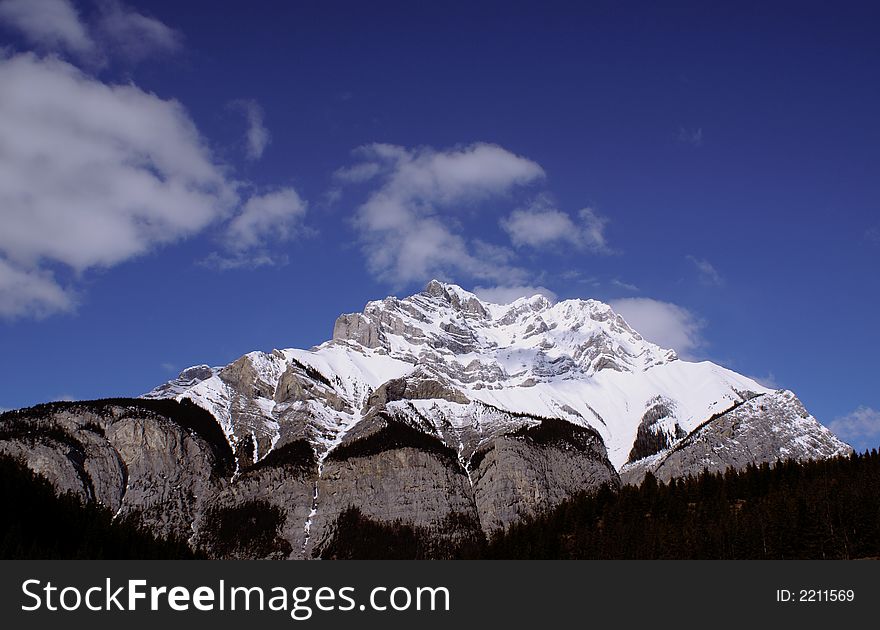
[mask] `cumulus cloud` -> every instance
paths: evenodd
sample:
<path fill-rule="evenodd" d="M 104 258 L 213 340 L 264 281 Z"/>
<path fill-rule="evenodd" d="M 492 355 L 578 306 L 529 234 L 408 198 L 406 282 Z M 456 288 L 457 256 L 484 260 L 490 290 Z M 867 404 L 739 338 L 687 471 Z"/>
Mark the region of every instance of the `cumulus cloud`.
<path fill-rule="evenodd" d="M 683 358 L 694 358 L 694 353 L 701 349 L 705 344 L 702 334 L 705 323 L 686 308 L 673 304 L 648 298 L 623 298 L 609 302 L 611 307 L 618 313 L 638 332 L 646 339 L 664 348 L 672 348 Z"/>
<path fill-rule="evenodd" d="M 254 100 L 237 100 L 232 103 L 233 107 L 239 109 L 244 114 L 247 124 L 245 139 L 246 139 L 246 155 L 249 160 L 256 160 L 262 157 L 263 153 L 271 140 L 270 134 L 264 122 L 264 113 L 262 107 Z"/>
<path fill-rule="evenodd" d="M 96 44 L 88 32 L 87 28 L 80 18 L 76 9 L 69 0 L 3 0 L 0 4 L 0 20 L 15 28 L 33 45 L 53 50 L 59 49 L 79 55 L 89 54 L 96 49 Z"/>
<path fill-rule="evenodd" d="M 600 215 L 590 208 L 581 209 L 575 218 L 553 207 L 546 198 L 540 198 L 530 207 L 516 210 L 500 222 L 502 227 L 507 232 L 514 246 L 526 246 L 537 248 L 564 243 L 596 252 L 607 252 L 608 248 L 604 231 L 609 219 Z"/>
<path fill-rule="evenodd" d="M 0 60 L 0 137 L 4 138 L 0 152 L 0 258 L 3 264 L 0 312 L 8 316 L 44 314 L 72 307 L 71 289 L 63 287 L 49 272 L 60 264 L 78 274 L 95 267 L 109 267 L 168 243 L 196 234 L 215 221 L 230 214 L 238 202 L 237 185 L 215 161 L 185 109 L 175 100 L 164 100 L 133 85 L 108 85 L 86 75 L 71 65 L 56 59 L 41 59 L 30 53 Z M 33 281 L 25 288 L 24 275 Z"/>
<path fill-rule="evenodd" d="M 858 408 L 846 415 L 834 419 L 828 426 L 837 435 L 857 448 L 867 448 L 876 447 L 880 441 L 880 411 L 866 406 L 859 406 Z"/>
<path fill-rule="evenodd" d="M 140 13 L 115 0 L 105 0 L 99 4 L 101 9 L 97 24 L 97 29 L 102 40 L 114 51 L 134 62 L 138 62 L 157 55 L 174 53 L 182 47 L 183 38 L 181 34 L 158 20 Z"/>
<path fill-rule="evenodd" d="M 550 302 L 554 302 L 558 299 L 556 293 L 543 286 L 519 285 L 515 286 L 504 286 L 484 287 L 478 286 L 473 289 L 473 293 L 477 295 L 482 301 L 498 304 L 509 304 L 522 297 L 531 297 L 535 295 L 542 295 L 547 298 Z"/>
<path fill-rule="evenodd" d="M 441 151 L 429 148 L 412 150 L 389 144 L 375 144 L 360 148 L 356 153 L 363 160 L 356 170 L 349 169 L 342 177 L 357 178 L 375 170 L 380 185 L 355 212 L 354 224 L 360 235 L 369 268 L 374 275 L 397 286 L 433 278 L 461 274 L 474 278 L 508 283 L 521 281 L 522 271 L 498 261 L 500 251 L 468 239 L 453 218 L 457 209 L 475 206 L 490 199 L 502 197 L 515 188 L 543 178 L 544 172 L 538 164 L 495 145 L 480 143 L 465 147 Z"/>
<path fill-rule="evenodd" d="M 701 283 L 710 286 L 721 286 L 723 283 L 723 279 L 713 265 L 707 260 L 698 258 L 692 255 L 685 256 L 697 269 Z"/>

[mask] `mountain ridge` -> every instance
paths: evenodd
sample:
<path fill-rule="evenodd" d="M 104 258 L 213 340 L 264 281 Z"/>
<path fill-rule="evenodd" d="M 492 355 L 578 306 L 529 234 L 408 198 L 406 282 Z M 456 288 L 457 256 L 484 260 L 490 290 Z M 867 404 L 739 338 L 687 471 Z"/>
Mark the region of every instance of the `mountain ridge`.
<path fill-rule="evenodd" d="M 292 348 L 245 354 L 226 366 L 195 365 L 138 399 L 42 406 L 1 416 L 0 452 L 20 458 L 60 489 L 111 507 L 118 516 L 135 515 L 155 534 L 181 538 L 209 557 L 307 558 L 322 554 L 352 508 L 366 520 L 409 524 L 430 538 L 431 552 L 442 558 L 580 494 L 637 483 L 649 472 L 661 480 L 785 459 L 824 459 L 852 451 L 811 416 L 792 392 L 766 388 L 754 380 L 709 362 L 692 363 L 646 340 L 606 304 L 593 300 L 567 300 L 554 304 L 541 295 L 503 305 L 486 302 L 459 286 L 433 281 L 421 293 L 369 302 L 360 313 L 342 314 L 335 322 L 331 339 L 308 350 Z M 263 528 L 237 540 L 229 540 L 229 533 L 249 524 Z"/>
<path fill-rule="evenodd" d="M 338 445 L 349 431 L 370 412 L 356 413 L 383 384 L 401 380 L 411 383 L 402 400 L 433 400 L 449 412 L 454 404 L 481 403 L 502 412 L 561 418 L 600 431 L 616 470 L 628 464 L 643 419 L 655 397 L 666 401 L 666 427 L 655 421 L 651 428 L 681 439 L 710 417 L 757 394 L 774 393 L 754 380 L 708 362 L 693 363 L 680 360 L 672 349 L 664 349 L 644 339 L 606 304 L 593 300 L 567 300 L 553 304 L 540 294 L 503 305 L 486 302 L 460 287 L 434 280 L 421 293 L 402 299 L 392 297 L 369 302 L 361 313 L 342 314 L 336 321 L 332 339 L 309 350 L 288 349 L 249 353 L 223 369 L 196 366 L 183 371 L 179 378 L 148 393 L 146 397 L 188 397 L 216 415 L 232 441 L 237 440 L 227 382 L 236 381 L 231 372 L 253 366 L 253 377 L 266 391 L 255 396 L 253 416 L 264 415 L 265 425 L 251 427 L 265 454 L 281 438 L 279 421 L 287 410 L 277 395 L 283 376 L 292 367 L 313 381 L 314 388 L 333 388 L 335 412 L 350 414 L 345 423 L 323 423 L 322 427 L 333 439 L 312 438 L 320 455 Z M 326 374 L 350 381 L 334 388 Z M 601 388 L 617 390 L 612 400 Z M 696 392 L 681 393 L 683 383 Z M 483 414 L 471 409 L 474 422 Z M 424 412 L 425 403 L 412 403 Z"/>

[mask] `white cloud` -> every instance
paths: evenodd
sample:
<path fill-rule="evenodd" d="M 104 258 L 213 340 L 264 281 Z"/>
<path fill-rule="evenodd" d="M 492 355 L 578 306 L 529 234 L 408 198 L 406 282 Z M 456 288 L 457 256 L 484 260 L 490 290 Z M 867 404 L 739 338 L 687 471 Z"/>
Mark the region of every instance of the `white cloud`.
<path fill-rule="evenodd" d="M 102 39 L 115 51 L 134 62 L 138 62 L 156 55 L 174 53 L 182 47 L 183 38 L 180 33 L 154 18 L 142 14 L 114 0 L 104 0 L 101 4 L 101 14 L 98 20 L 97 29 Z"/>
<path fill-rule="evenodd" d="M 359 183 L 367 181 L 378 175 L 381 169 L 381 165 L 375 162 L 363 162 L 347 167 L 338 168 L 334 173 L 334 178 L 346 183 Z"/>
<path fill-rule="evenodd" d="M 59 264 L 79 273 L 91 268 L 112 266 L 165 244 L 196 234 L 220 218 L 228 215 L 238 202 L 237 185 L 215 161 L 184 108 L 175 100 L 164 100 L 133 85 L 106 85 L 62 61 L 23 54 L 0 61 L 0 134 L 0 225 L 0 257 L 5 269 L 1 311 L 8 316 L 67 310 L 72 306 L 70 290 L 62 287 L 48 272 Z M 23 289 L 22 274 L 34 279 L 35 286 Z"/>
<path fill-rule="evenodd" d="M 28 41 L 35 45 L 50 49 L 61 49 L 80 55 L 91 53 L 96 49 L 96 45 L 73 5 L 69 0 L 3 0 L 0 4 L 0 19 L 20 31 Z"/>
<path fill-rule="evenodd" d="M 703 259 L 699 259 L 691 255 L 685 257 L 694 264 L 698 271 L 700 280 L 703 284 L 710 286 L 721 286 L 723 283 L 723 279 L 713 265 L 707 260 Z"/>
<path fill-rule="evenodd" d="M 285 188 L 265 194 L 253 196 L 245 204 L 242 211 L 229 224 L 226 231 L 226 239 L 229 250 L 242 251 L 260 248 L 270 241 L 286 242 L 292 239 L 302 227 L 302 222 L 307 210 L 307 204 L 293 188 Z"/>
<path fill-rule="evenodd" d="M 458 274 L 505 283 L 521 281 L 522 271 L 505 264 L 497 264 L 499 250 L 479 246 L 465 236 L 453 218 L 455 210 L 505 195 L 515 188 L 542 178 L 545 174 L 538 164 L 495 145 L 479 143 L 462 148 L 440 151 L 429 148 L 410 150 L 395 145 L 375 144 L 360 148 L 356 153 L 368 164 L 378 164 L 382 183 L 356 211 L 354 223 L 359 232 L 370 271 L 379 278 L 399 286 L 436 277 L 443 278 Z M 491 263 L 481 256 L 490 255 Z"/>
<path fill-rule="evenodd" d="M 75 297 L 71 292 L 60 287 L 53 279 L 50 273 L 37 270 L 26 271 L 14 268 L 0 258 L 0 318 L 13 318 L 25 316 L 40 318 L 56 312 L 73 310 L 75 303 Z"/>
<path fill-rule="evenodd" d="M 133 62 L 138 62 L 152 56 L 176 52 L 181 48 L 183 38 L 181 34 L 158 20 L 140 13 L 115 0 L 99 0 L 90 25 L 81 19 L 73 3 L 68 0 L 3 0 L 0 4 L 0 20 L 17 29 L 31 44 L 50 51 L 70 53 L 79 59 L 99 64 L 104 61 L 105 53 L 112 52 Z"/>
<path fill-rule="evenodd" d="M 608 252 L 604 231 L 605 227 L 608 222 L 607 218 L 600 215 L 594 210 L 590 208 L 583 208 L 577 213 L 580 220 L 580 243 L 589 249 L 599 252 Z"/>
<path fill-rule="evenodd" d="M 474 294 L 484 301 L 497 304 L 509 304 L 522 297 L 531 297 L 535 295 L 542 295 L 552 302 L 557 301 L 557 295 L 549 289 L 543 286 L 537 286 L 519 285 L 517 286 L 504 286 L 484 287 L 478 286 L 473 289 Z"/>
<path fill-rule="evenodd" d="M 220 271 L 239 270 L 243 269 L 250 271 L 265 267 L 283 266 L 288 264 L 290 258 L 285 254 L 271 253 L 265 250 L 253 252 L 213 252 L 197 263 L 201 266 Z"/>
<path fill-rule="evenodd" d="M 585 208 L 579 211 L 576 218 L 553 207 L 546 198 L 541 197 L 529 208 L 515 210 L 506 218 L 501 221 L 502 228 L 507 232 L 515 246 L 528 246 L 536 248 L 563 243 L 567 243 L 576 247 L 597 252 L 607 252 L 608 248 L 604 232 L 608 219 L 599 215 L 592 208 Z"/>
<path fill-rule="evenodd" d="M 502 226 L 509 235 L 513 244 L 517 246 L 527 245 L 537 247 L 561 240 L 567 240 L 576 231 L 573 220 L 566 214 L 556 209 L 522 209 L 516 210 L 508 217 L 501 222 Z"/>
<path fill-rule="evenodd" d="M 594 276 L 585 276 L 581 270 L 571 269 L 558 274 L 560 279 L 570 282 L 576 282 L 579 284 L 589 285 L 593 287 L 599 287 L 601 284 L 598 278 Z"/>
<path fill-rule="evenodd" d="M 846 415 L 833 420 L 828 426 L 833 432 L 848 442 L 859 448 L 876 447 L 880 441 L 880 411 L 866 406 L 859 406 L 858 408 Z"/>
<path fill-rule="evenodd" d="M 694 353 L 704 346 L 702 331 L 705 326 L 704 322 L 688 310 L 678 305 L 648 298 L 623 298 L 609 302 L 611 307 L 625 319 L 627 323 L 646 339 L 664 348 L 672 348 L 683 358 L 694 358 Z"/>
<path fill-rule="evenodd" d="M 633 284 L 622 281 L 616 278 L 611 280 L 612 285 L 625 290 L 635 292 L 639 291 L 639 287 Z"/>
<path fill-rule="evenodd" d="M 246 155 L 249 160 L 255 160 L 260 159 L 271 140 L 270 134 L 264 123 L 264 115 L 262 107 L 254 100 L 238 100 L 231 104 L 243 112 L 247 122 L 246 139 Z"/>
<path fill-rule="evenodd" d="M 286 254 L 271 251 L 272 246 L 289 242 L 311 232 L 303 224 L 308 205 L 293 188 L 284 188 L 250 197 L 241 210 L 225 227 L 222 239 L 224 252 L 213 252 L 199 263 L 205 266 L 221 270 L 240 269 L 253 269 L 287 264 L 288 258 Z"/>
<path fill-rule="evenodd" d="M 321 206 L 328 208 L 332 207 L 342 199 L 343 195 L 341 188 L 333 187 L 323 193 L 322 198 Z"/>

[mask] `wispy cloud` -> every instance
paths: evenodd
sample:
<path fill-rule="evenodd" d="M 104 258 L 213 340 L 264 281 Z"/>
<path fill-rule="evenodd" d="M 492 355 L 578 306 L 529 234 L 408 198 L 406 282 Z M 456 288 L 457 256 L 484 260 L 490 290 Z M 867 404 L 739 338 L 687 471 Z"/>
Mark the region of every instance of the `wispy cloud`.
<path fill-rule="evenodd" d="M 140 62 L 151 57 L 173 54 L 182 48 L 183 42 L 182 34 L 159 20 L 136 11 L 116 0 L 103 0 L 99 2 L 100 12 L 96 26 L 99 39 L 113 52 L 132 62 Z"/>
<path fill-rule="evenodd" d="M 224 251 L 212 253 L 201 262 L 205 265 L 221 270 L 238 269 L 250 269 L 287 264 L 287 254 L 275 251 L 275 247 L 312 233 L 303 223 L 309 205 L 293 188 L 283 188 L 278 190 L 250 197 L 238 214 L 227 223 L 222 240 Z"/>
<path fill-rule="evenodd" d="M 154 57 L 176 52 L 182 47 L 183 35 L 159 20 L 139 12 L 116 0 L 99 0 L 90 20 L 85 21 L 70 0 L 1 0 L 0 5 L 0 21 L 15 29 L 32 45 L 44 51 L 66 54 L 92 65 L 103 65 L 109 56 L 136 63 Z"/>
<path fill-rule="evenodd" d="M 636 292 L 639 291 L 639 287 L 633 284 L 628 283 L 624 282 L 616 278 L 611 280 L 611 284 L 616 287 L 630 291 Z"/>
<path fill-rule="evenodd" d="M 433 278 L 466 277 L 508 284 L 522 282 L 523 271 L 499 261 L 506 256 L 503 249 L 468 237 L 456 219 L 462 208 L 474 208 L 488 200 L 502 198 L 514 189 L 543 178 L 543 169 L 533 161 L 492 144 L 478 143 L 464 147 L 442 150 L 427 147 L 412 149 L 386 144 L 374 144 L 359 148 L 355 154 L 362 159 L 357 165 L 337 171 L 337 179 L 352 181 L 369 179 L 379 184 L 355 212 L 354 225 L 359 234 L 369 269 L 375 276 L 396 286 L 400 286 Z"/>
<path fill-rule="evenodd" d="M 509 304 L 522 297 L 531 297 L 535 295 L 542 295 L 547 298 L 550 302 L 556 302 L 557 296 L 555 292 L 543 286 L 521 285 L 514 286 L 501 286 L 487 287 L 477 286 L 472 290 L 481 300 L 496 304 Z"/>
<path fill-rule="evenodd" d="M 870 241 L 876 243 L 880 243 L 880 226 L 873 226 L 868 229 L 865 234 L 865 238 Z"/>
<path fill-rule="evenodd" d="M 251 271 L 268 267 L 279 267 L 289 265 L 289 256 L 284 253 L 254 252 L 221 252 L 214 251 L 196 263 L 203 267 L 219 271 L 242 270 Z"/>
<path fill-rule="evenodd" d="M 857 409 L 843 416 L 834 419 L 828 426 L 833 432 L 858 449 L 877 447 L 880 443 L 880 411 L 866 406 L 859 406 Z"/>
<path fill-rule="evenodd" d="M 597 287 L 601 285 L 599 279 L 594 276 L 586 276 L 581 270 L 575 269 L 570 269 L 560 273 L 559 278 L 568 282 L 575 282 L 579 284 L 592 285 L 590 286 Z"/>
<path fill-rule="evenodd" d="M 37 268 L 23 269 L 14 267 L 0 257 L 0 318 L 11 319 L 26 315 L 38 319 L 60 312 L 68 312 L 74 310 L 77 304 L 77 296 L 72 289 L 62 287 L 55 279 L 51 271 Z"/>
<path fill-rule="evenodd" d="M 697 269 L 701 283 L 708 286 L 721 286 L 724 282 L 722 277 L 711 263 L 707 260 L 698 258 L 692 255 L 685 256 Z"/>
<path fill-rule="evenodd" d="M 590 208 L 583 208 L 574 217 L 555 208 L 546 196 L 541 196 L 527 208 L 517 209 L 501 221 L 501 226 L 508 234 L 514 246 L 540 248 L 565 244 L 597 253 L 608 253 L 609 251 L 604 231 L 609 220 Z"/>
<path fill-rule="evenodd" d="M 59 49 L 77 55 L 89 55 L 97 49 L 97 44 L 92 38 L 73 4 L 68 0 L 3 0 L 0 4 L 0 20 L 19 31 L 30 43 L 38 47 L 51 50 Z"/>
<path fill-rule="evenodd" d="M 703 142 L 703 132 L 702 128 L 687 128 L 682 126 L 679 129 L 677 138 L 680 143 L 686 144 L 698 148 L 702 146 Z"/>
<path fill-rule="evenodd" d="M 229 223 L 226 232 L 226 242 L 230 249 L 240 251 L 258 249 L 271 240 L 283 242 L 288 241 L 295 237 L 302 226 L 302 220 L 307 210 L 307 204 L 293 188 L 284 188 L 264 194 L 252 196 L 245 204 L 242 211 Z"/>
<path fill-rule="evenodd" d="M 354 165 L 340 168 L 334 172 L 334 178 L 345 183 L 361 183 L 371 180 L 379 174 L 381 170 L 380 164 L 373 162 L 363 162 Z"/>
<path fill-rule="evenodd" d="M 679 356 L 686 359 L 694 359 L 696 353 L 706 345 L 702 334 L 705 324 L 703 320 L 687 309 L 678 305 L 648 298 L 623 298 L 609 302 L 610 306 L 618 313 L 638 332 L 646 339 L 662 347 L 674 349 Z"/>
<path fill-rule="evenodd" d="M 250 160 L 256 160 L 260 159 L 271 141 L 271 136 L 264 122 L 264 112 L 258 102 L 252 99 L 239 99 L 231 103 L 231 107 L 242 112 L 245 118 L 247 125 L 245 136 L 246 157 Z"/>

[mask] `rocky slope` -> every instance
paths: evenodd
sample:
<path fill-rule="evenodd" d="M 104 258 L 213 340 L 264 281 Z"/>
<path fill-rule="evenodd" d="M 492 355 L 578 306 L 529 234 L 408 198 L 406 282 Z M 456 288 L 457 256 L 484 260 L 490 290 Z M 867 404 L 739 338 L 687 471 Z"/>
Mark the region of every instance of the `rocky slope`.
<path fill-rule="evenodd" d="M 373 520 L 409 522 L 434 534 L 438 554 L 554 505 L 575 493 L 641 479 L 649 469 L 661 479 L 781 458 L 822 458 L 851 450 L 808 414 L 792 392 L 769 390 L 748 378 L 711 363 L 689 363 L 644 339 L 605 303 L 573 300 L 552 304 L 540 295 L 505 305 L 487 303 L 459 287 L 433 281 L 419 295 L 370 302 L 362 312 L 338 317 L 331 340 L 309 350 L 291 349 L 249 353 L 225 367 L 195 366 L 136 401 L 95 408 L 51 407 L 18 413 L 14 432 L 7 413 L 0 423 L 0 451 L 22 454 L 32 468 L 46 474 L 59 489 L 69 489 L 122 511 L 137 511 L 160 532 L 185 533 L 192 543 L 219 557 L 312 557 L 332 534 L 336 517 L 351 505 Z M 206 412 L 197 423 L 181 424 L 179 410 L 166 406 L 174 400 Z M 40 425 L 64 432 L 70 439 L 43 439 L 27 433 Z M 216 432 L 204 426 L 206 416 Z"/>

